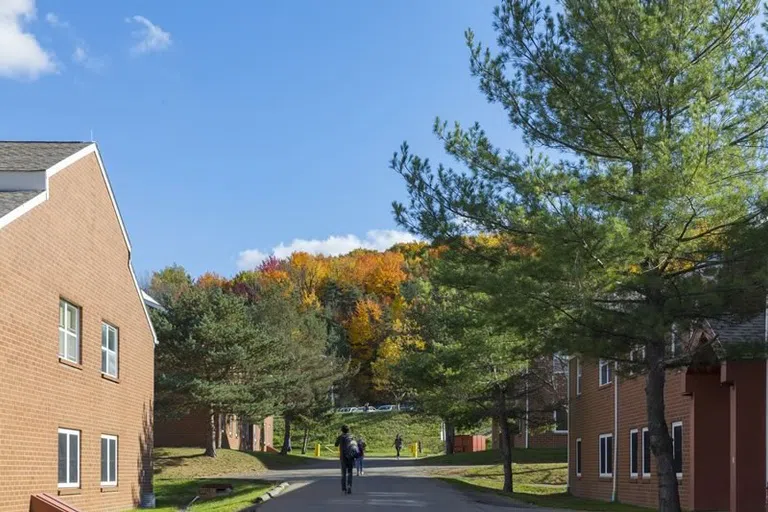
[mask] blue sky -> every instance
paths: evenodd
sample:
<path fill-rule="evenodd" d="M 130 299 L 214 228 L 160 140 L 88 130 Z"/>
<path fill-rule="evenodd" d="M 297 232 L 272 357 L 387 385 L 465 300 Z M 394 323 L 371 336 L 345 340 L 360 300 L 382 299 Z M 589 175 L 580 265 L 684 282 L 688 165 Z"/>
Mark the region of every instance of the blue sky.
<path fill-rule="evenodd" d="M 234 1 L 184 2 L 121 1 L 3 0 L 0 10 L 0 45 L 17 50 L 0 54 L 0 94 L 3 110 L 0 140 L 89 140 L 91 131 L 100 146 L 134 249 L 134 265 L 139 275 L 175 262 L 197 275 L 209 269 L 227 275 L 275 250 L 279 256 L 297 247 L 320 252 L 340 252 L 358 245 L 378 247 L 403 238 L 392 219 L 390 201 L 406 198 L 401 178 L 387 168 L 390 157 L 405 139 L 417 153 L 439 159 L 443 153 L 430 132 L 435 115 L 467 124 L 479 120 L 503 146 L 519 148 L 519 138 L 507 127 L 502 110 L 487 104 L 470 75 L 462 31 L 471 26 L 483 41 L 492 42 L 492 0 L 442 0 L 367 2 L 352 0 L 273 2 Z"/>

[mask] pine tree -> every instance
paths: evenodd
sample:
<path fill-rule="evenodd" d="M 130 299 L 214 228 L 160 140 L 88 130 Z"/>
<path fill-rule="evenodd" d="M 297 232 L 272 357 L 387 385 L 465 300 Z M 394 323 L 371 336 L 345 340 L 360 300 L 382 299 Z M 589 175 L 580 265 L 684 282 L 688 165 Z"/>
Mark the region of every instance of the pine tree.
<path fill-rule="evenodd" d="M 461 169 L 432 168 L 429 161 L 410 154 L 405 144 L 391 166 L 405 178 L 411 198 L 409 206 L 394 205 L 400 223 L 430 239 L 455 240 L 464 233 L 491 232 L 507 238 L 520 252 L 500 257 L 492 274 L 479 280 L 495 301 L 496 320 L 527 328 L 557 349 L 623 361 L 634 348 L 643 348 L 646 357 L 638 363 L 646 374 L 646 397 L 651 446 L 659 476 L 659 511 L 679 512 L 680 501 L 664 404 L 665 371 L 697 357 L 693 352 L 669 354 L 670 334 L 688 332 L 705 318 L 736 320 L 755 312 L 764 299 L 765 218 L 768 109 L 768 50 L 758 27 L 760 6 L 757 0 L 563 0 L 557 16 L 535 0 L 504 0 L 495 11 L 496 49 L 477 44 L 471 31 L 466 32 L 471 71 L 490 102 L 499 105 L 530 147 L 529 154 L 518 155 L 496 146 L 478 124 L 466 129 L 436 120 L 435 130 L 447 153 L 462 165 Z"/>

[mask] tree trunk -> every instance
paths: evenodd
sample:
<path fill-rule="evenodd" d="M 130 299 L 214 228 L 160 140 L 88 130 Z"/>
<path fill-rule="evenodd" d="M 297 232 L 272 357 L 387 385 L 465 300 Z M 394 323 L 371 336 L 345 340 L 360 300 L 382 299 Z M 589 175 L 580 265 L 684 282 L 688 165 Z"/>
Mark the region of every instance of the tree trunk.
<path fill-rule="evenodd" d="M 454 452 L 455 428 L 452 422 L 448 421 L 445 421 L 445 453 L 448 455 L 452 455 Z"/>
<path fill-rule="evenodd" d="M 672 442 L 667 425 L 665 415 L 664 391 L 665 385 L 665 368 L 664 361 L 666 344 L 662 341 L 658 343 L 649 343 L 646 349 L 649 366 L 649 371 L 646 378 L 646 396 L 649 431 L 651 439 L 651 450 L 656 460 L 657 475 L 659 480 L 658 493 L 658 511 L 663 512 L 681 512 L 678 484 L 674 468 Z"/>
<path fill-rule="evenodd" d="M 206 438 L 206 445 L 205 455 L 209 457 L 216 457 L 216 441 L 217 433 L 216 424 L 217 416 L 212 409 L 209 414 L 208 431 Z"/>
<path fill-rule="evenodd" d="M 289 416 L 284 416 L 284 423 L 285 424 L 284 431 L 284 435 L 283 444 L 280 453 L 284 455 L 288 454 L 291 450 L 291 420 Z"/>
<path fill-rule="evenodd" d="M 499 415 L 499 421 L 501 434 L 500 439 L 500 446 L 503 458 L 504 483 L 502 491 L 513 493 L 512 464 L 512 438 L 509 423 L 509 419 L 505 408 L 502 408 L 502 411 Z"/>
<path fill-rule="evenodd" d="M 304 430 L 302 448 L 301 452 L 302 454 L 303 455 L 307 453 L 308 440 L 309 428 L 305 426 Z"/>

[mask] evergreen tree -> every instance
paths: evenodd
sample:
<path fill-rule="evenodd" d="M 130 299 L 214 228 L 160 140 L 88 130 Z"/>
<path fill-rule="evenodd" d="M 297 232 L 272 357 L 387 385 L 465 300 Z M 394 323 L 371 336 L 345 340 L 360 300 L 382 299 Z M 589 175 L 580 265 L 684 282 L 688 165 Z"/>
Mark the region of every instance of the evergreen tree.
<path fill-rule="evenodd" d="M 646 355 L 634 363 L 645 372 L 648 423 L 659 479 L 659 510 L 679 512 L 680 501 L 664 404 L 665 371 L 695 359 L 697 348 L 679 339 L 704 319 L 740 320 L 764 306 L 763 274 L 766 237 L 760 232 L 766 209 L 766 130 L 768 126 L 767 49 L 759 28 L 759 1 L 755 0 L 562 0 L 557 16 L 537 0 L 505 0 L 495 10 L 496 49 L 477 44 L 471 31 L 466 32 L 471 71 L 489 101 L 500 106 L 531 148 L 529 154 L 518 155 L 495 146 L 478 124 L 466 129 L 436 121 L 435 130 L 447 153 L 462 165 L 462 169 L 432 168 L 428 161 L 410 154 L 406 144 L 391 166 L 405 178 L 411 198 L 409 206 L 395 205 L 396 218 L 404 225 L 430 239 L 457 240 L 460 235 L 487 231 L 501 235 L 517 250 L 496 256 L 494 272 L 477 282 L 492 298 L 497 321 L 528 329 L 557 348 L 586 355 L 625 361 L 636 347 Z M 678 332 L 677 352 L 670 351 L 670 334 Z"/>

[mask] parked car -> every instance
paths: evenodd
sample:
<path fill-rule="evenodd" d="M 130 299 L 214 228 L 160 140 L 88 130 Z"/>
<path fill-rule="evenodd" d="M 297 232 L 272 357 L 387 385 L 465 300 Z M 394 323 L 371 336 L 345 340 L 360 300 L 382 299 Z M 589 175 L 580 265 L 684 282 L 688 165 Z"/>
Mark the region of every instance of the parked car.
<path fill-rule="evenodd" d="M 338 413 L 345 414 L 352 412 L 352 408 L 350 407 L 344 407 L 338 409 Z"/>
<path fill-rule="evenodd" d="M 360 413 L 365 412 L 365 408 L 363 407 L 352 407 L 349 412 L 352 413 Z"/>
<path fill-rule="evenodd" d="M 396 406 L 392 405 L 381 405 L 374 410 L 377 412 L 391 412 L 396 410 Z"/>

